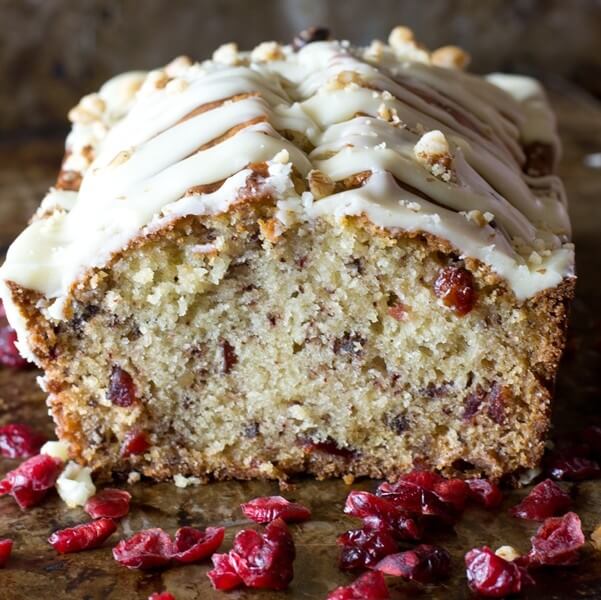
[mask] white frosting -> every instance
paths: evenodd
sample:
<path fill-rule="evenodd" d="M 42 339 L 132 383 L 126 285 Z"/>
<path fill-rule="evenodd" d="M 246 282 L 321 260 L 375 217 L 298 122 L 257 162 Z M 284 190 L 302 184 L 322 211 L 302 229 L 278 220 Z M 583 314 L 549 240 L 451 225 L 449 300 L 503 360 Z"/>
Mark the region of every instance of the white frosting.
<path fill-rule="evenodd" d="M 55 300 L 50 316 L 61 320 L 63 303 L 73 283 L 91 267 L 100 266 L 135 237 L 156 230 L 183 215 L 217 214 L 228 210 L 251 174 L 250 163 L 269 162 L 269 175 L 264 184 L 274 197 L 283 229 L 295 221 L 365 214 L 377 225 L 387 229 L 429 232 L 451 242 L 462 255 L 480 259 L 507 280 L 518 299 L 525 299 L 573 274 L 573 247 L 569 243 L 570 227 L 564 190 L 556 175 L 534 178 L 524 175 L 522 142 L 547 142 L 560 152 L 553 118 L 540 85 L 529 78 L 495 74 L 485 79 L 430 64 L 427 51 L 376 44 L 367 49 L 354 48 L 345 42 L 316 42 L 295 53 L 291 47 L 264 47 L 252 54 L 229 49 L 227 61 L 217 52 L 213 60 L 200 64 L 180 59 L 160 71 L 124 74 L 105 84 L 97 95 L 89 95 L 69 114 L 75 125 L 67 140 L 68 158 L 63 168 L 83 175 L 79 193 L 51 189 L 34 220 L 10 248 L 0 276 Z M 335 182 L 367 170 L 373 173 L 364 185 L 314 201 L 309 191 L 299 196 L 291 182 L 292 167 L 304 178 L 314 168 Z M 304 137 L 315 148 L 308 154 L 283 136 L 289 131 Z M 224 181 L 213 193 L 193 193 L 192 187 Z M 4 288 L 9 318 L 25 333 Z"/>

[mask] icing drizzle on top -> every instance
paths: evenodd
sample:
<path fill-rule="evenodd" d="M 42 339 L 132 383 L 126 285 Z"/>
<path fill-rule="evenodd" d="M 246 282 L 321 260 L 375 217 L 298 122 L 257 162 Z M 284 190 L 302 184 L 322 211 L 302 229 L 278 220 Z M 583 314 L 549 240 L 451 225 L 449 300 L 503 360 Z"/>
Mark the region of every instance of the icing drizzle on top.
<path fill-rule="evenodd" d="M 50 316 L 63 319 L 62 304 L 72 284 L 91 267 L 100 266 L 135 237 L 161 228 L 182 215 L 226 213 L 253 174 L 248 165 L 267 161 L 269 174 L 263 184 L 275 198 L 279 223 L 283 229 L 296 221 L 364 214 L 382 228 L 428 232 L 449 241 L 464 256 L 480 259 L 506 280 L 518 299 L 525 299 L 573 274 L 573 250 L 564 189 L 555 174 L 533 177 L 523 173 L 525 143 L 548 143 L 560 155 L 554 121 L 539 83 L 527 78 L 503 75 L 480 78 L 456 69 L 437 66 L 431 55 L 411 41 L 391 38 L 391 44 L 376 42 L 364 49 L 340 41 L 314 42 L 299 50 L 269 42 L 248 53 L 238 52 L 234 44 L 221 47 L 210 61 L 195 63 L 183 57 L 154 72 L 124 74 L 106 83 L 98 93 L 85 97 L 69 116 L 74 122 L 62 171 L 83 177 L 78 191 L 51 189 L 34 220 L 11 246 L 0 277 L 56 299 Z M 309 181 L 320 179 L 328 185 L 298 194 L 292 182 L 292 171 Z M 336 192 L 334 183 L 367 171 L 369 175 L 361 186 Z M 194 192 L 200 185 L 219 184 L 209 192 Z"/>

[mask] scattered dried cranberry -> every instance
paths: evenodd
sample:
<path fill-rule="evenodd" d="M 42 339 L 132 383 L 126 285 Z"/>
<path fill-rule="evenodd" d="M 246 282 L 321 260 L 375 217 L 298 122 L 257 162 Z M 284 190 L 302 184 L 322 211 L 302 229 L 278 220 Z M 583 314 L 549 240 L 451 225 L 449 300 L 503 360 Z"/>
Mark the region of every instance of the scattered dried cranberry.
<path fill-rule="evenodd" d="M 263 534 L 253 530 L 241 530 L 235 537 L 232 549 L 229 554 L 230 561 L 239 577 L 247 587 L 278 590 L 283 590 L 288 586 L 293 577 L 293 563 L 295 556 L 295 548 L 293 540 L 284 521 L 278 518 L 268 525 Z"/>
<path fill-rule="evenodd" d="M 585 542 L 585 538 L 583 534 L 579 517 L 574 512 L 569 512 L 561 517 L 553 517 L 546 519 L 531 539 L 532 547 L 529 553 L 525 558 L 526 565 L 530 566 L 553 565 L 567 565 L 574 564 L 578 559 L 578 552 Z"/>
<path fill-rule="evenodd" d="M 120 450 L 121 457 L 126 458 L 130 456 L 143 454 L 151 447 L 146 433 L 138 430 L 132 430 L 126 434 Z"/>
<path fill-rule="evenodd" d="M 13 423 L 0 427 L 0 452 L 3 456 L 11 458 L 26 458 L 37 454 L 46 440 L 44 436 L 35 431 L 30 426 L 23 424 Z"/>
<path fill-rule="evenodd" d="M 105 488 L 89 499 L 86 503 L 84 509 L 92 518 L 98 518 L 103 517 L 117 519 L 123 517 L 128 514 L 130 505 L 131 495 L 127 491 L 113 488 Z"/>
<path fill-rule="evenodd" d="M 359 529 L 355 530 L 350 530 L 338 536 L 337 542 L 342 548 L 339 560 L 339 567 L 343 570 L 351 570 L 368 568 L 372 567 L 380 560 L 386 556 L 395 552 L 398 550 L 398 546 L 394 538 L 387 529 L 380 530 L 366 529 Z"/>
<path fill-rule="evenodd" d="M 465 555 L 466 572 L 469 588 L 481 596 L 497 598 L 504 597 L 511 594 L 519 593 L 522 587 L 522 574 L 519 567 L 514 562 L 509 562 L 497 555 L 489 548 L 485 547 L 473 549 Z"/>
<path fill-rule="evenodd" d="M 328 595 L 327 600 L 390 600 L 390 594 L 384 578 L 382 574 L 373 570 L 361 576 L 348 586 L 341 587 L 337 588 Z"/>
<path fill-rule="evenodd" d="M 48 539 L 48 541 L 56 551 L 62 554 L 82 551 L 99 547 L 116 529 L 116 525 L 112 519 L 102 518 L 93 521 L 54 532 Z"/>
<path fill-rule="evenodd" d="M 517 505 L 513 507 L 510 511 L 513 516 L 525 519 L 541 521 L 547 518 L 564 513 L 571 507 L 571 496 L 557 484 L 550 479 L 546 479 L 534 487 L 528 495 Z"/>
<path fill-rule="evenodd" d="M 580 454 L 581 450 L 577 448 L 570 448 L 557 451 L 546 456 L 544 462 L 545 470 L 553 479 L 560 480 L 579 481 L 599 478 L 601 475 L 601 468 L 596 460 L 587 457 L 584 453 Z"/>
<path fill-rule="evenodd" d="M 28 366 L 28 362 L 21 356 L 15 344 L 17 340 L 17 335 L 14 329 L 8 326 L 0 327 L 0 365 L 16 369 L 24 368 Z"/>
<path fill-rule="evenodd" d="M 108 398 L 114 406 L 125 407 L 129 407 L 135 403 L 137 399 L 136 392 L 136 387 L 130 374 L 117 365 L 114 365 L 110 375 L 108 391 Z"/>
<path fill-rule="evenodd" d="M 472 273 L 464 268 L 452 266 L 448 266 L 441 269 L 434 284 L 434 291 L 436 296 L 442 300 L 445 305 L 453 309 L 457 315 L 463 316 L 469 313 L 473 308 L 476 302 L 476 294 L 474 280 Z"/>
<path fill-rule="evenodd" d="M 5 566 L 9 558 L 12 551 L 13 541 L 10 539 L 0 539 L 0 568 Z"/>
<path fill-rule="evenodd" d="M 149 600 L 175 600 L 175 597 L 170 593 L 166 591 L 162 592 L 156 592 L 150 595 L 148 599 Z"/>
<path fill-rule="evenodd" d="M 198 562 L 212 555 L 219 547 L 223 542 L 225 530 L 223 527 L 207 527 L 204 531 L 191 527 L 182 527 L 176 531 L 174 542 L 175 550 L 172 558 L 176 563 L 185 564 Z"/>
<path fill-rule="evenodd" d="M 445 502 L 452 504 L 455 509 L 459 512 L 463 511 L 469 494 L 469 489 L 464 481 L 460 479 L 447 479 L 431 471 L 426 471 L 416 470 L 401 477 L 402 481 L 407 481 L 419 486 L 427 490 L 435 492 L 438 497 Z"/>
<path fill-rule="evenodd" d="M 488 509 L 497 507 L 503 502 L 503 495 L 498 485 L 485 479 L 470 479 L 465 481 L 469 489 L 469 498 L 479 504 Z"/>
<path fill-rule="evenodd" d="M 155 528 L 138 532 L 128 539 L 120 541 L 113 549 L 113 555 L 116 561 L 129 568 L 147 569 L 165 566 L 169 564 L 175 551 L 174 543 L 166 532 L 159 528 Z"/>
<path fill-rule="evenodd" d="M 213 554 L 211 559 L 215 567 L 207 574 L 213 586 L 217 590 L 228 591 L 237 588 L 244 583 L 237 573 L 230 560 L 229 554 Z"/>
<path fill-rule="evenodd" d="M 439 546 L 425 544 L 421 544 L 410 550 L 394 554 L 390 554 L 377 563 L 373 569 L 387 575 L 391 575 L 423 583 L 431 583 L 448 577 L 450 570 L 450 556 L 448 552 Z"/>
<path fill-rule="evenodd" d="M 444 523 L 451 524 L 456 521 L 458 514 L 453 505 L 442 500 L 436 493 L 409 481 L 400 480 L 393 484 L 385 482 L 380 485 L 377 490 L 377 494 L 390 502 L 399 509 L 413 514 L 433 517 Z"/>
<path fill-rule="evenodd" d="M 420 525 L 415 519 L 386 499 L 367 492 L 357 491 L 351 491 L 347 498 L 344 511 L 345 513 L 362 519 L 365 530 L 391 533 L 397 540 L 419 540 L 422 535 L 422 529 Z"/>
<path fill-rule="evenodd" d="M 60 459 L 42 454 L 30 458 L 24 462 L 20 466 L 6 474 L 4 479 L 0 481 L 0 495 L 9 494 L 14 497 L 21 509 L 26 509 L 40 502 L 49 489 L 53 487 L 63 467 L 63 463 Z"/>
<path fill-rule="evenodd" d="M 311 513 L 308 508 L 300 504 L 290 502 L 281 496 L 258 497 L 257 498 L 241 505 L 242 513 L 249 519 L 258 523 L 267 523 L 272 521 L 279 517 L 289 523 L 306 521 L 311 518 Z"/>

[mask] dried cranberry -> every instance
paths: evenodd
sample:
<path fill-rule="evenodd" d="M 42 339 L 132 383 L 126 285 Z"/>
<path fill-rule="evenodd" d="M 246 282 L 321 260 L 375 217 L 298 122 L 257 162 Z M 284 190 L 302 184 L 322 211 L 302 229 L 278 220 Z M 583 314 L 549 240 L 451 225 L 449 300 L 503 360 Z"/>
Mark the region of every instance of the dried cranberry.
<path fill-rule="evenodd" d="M 390 594 L 384 578 L 382 574 L 378 572 L 372 571 L 361 576 L 348 586 L 340 587 L 331 592 L 328 596 L 326 600 L 390 600 Z"/>
<path fill-rule="evenodd" d="M 546 479 L 534 487 L 528 495 L 517 505 L 512 508 L 510 512 L 513 516 L 525 519 L 541 521 L 547 518 L 566 512 L 571 506 L 571 496 L 557 484 L 550 479 Z"/>
<path fill-rule="evenodd" d="M 242 578 L 240 578 L 231 562 L 229 554 L 214 554 L 211 559 L 215 567 L 210 571 L 207 574 L 213 586 L 217 590 L 228 591 L 237 588 L 243 584 Z"/>
<path fill-rule="evenodd" d="M 258 523 L 267 523 L 272 521 L 279 517 L 289 523 L 306 521 L 311 518 L 311 511 L 306 507 L 297 503 L 292 503 L 281 496 L 258 497 L 257 498 L 241 505 L 242 513 L 249 519 Z"/>
<path fill-rule="evenodd" d="M 101 518 L 96 520 L 54 532 L 48 539 L 48 541 L 56 551 L 62 554 L 82 551 L 99 547 L 116 529 L 116 525 L 112 519 L 105 518 Z"/>
<path fill-rule="evenodd" d="M 423 583 L 430 583 L 448 577 L 450 570 L 450 554 L 440 546 L 421 544 L 410 550 L 394 554 L 390 554 L 377 563 L 373 569 L 387 575 L 391 575 Z"/>
<path fill-rule="evenodd" d="M 419 486 L 427 490 L 435 492 L 438 497 L 445 502 L 450 503 L 459 512 L 463 511 L 469 494 L 469 490 L 465 482 L 459 479 L 447 479 L 433 472 L 417 470 L 402 476 L 401 479 Z"/>
<path fill-rule="evenodd" d="M 526 564 L 530 566 L 549 565 L 569 565 L 577 562 L 579 549 L 585 544 L 585 538 L 581 526 L 581 522 L 578 516 L 571 511 L 560 517 L 553 517 L 546 519 L 531 539 L 532 547 L 526 558 Z"/>
<path fill-rule="evenodd" d="M 13 541 L 10 539 L 0 539 L 0 568 L 5 566 L 9 558 L 12 551 Z"/>
<path fill-rule="evenodd" d="M 0 452 L 3 456 L 11 458 L 26 458 L 37 454 L 47 438 L 32 429 L 29 425 L 13 423 L 0 427 Z"/>
<path fill-rule="evenodd" d="M 491 549 L 486 547 L 473 549 L 465 555 L 466 572 L 469 587 L 474 592 L 482 596 L 498 598 L 512 594 L 519 593 L 522 587 L 522 574 L 519 567 L 515 563 L 507 561 L 494 553 Z"/>
<path fill-rule="evenodd" d="M 120 450 L 121 457 L 126 458 L 132 455 L 137 455 L 144 454 L 149 449 L 150 445 L 147 435 L 145 432 L 137 430 L 132 430 L 126 434 Z"/>
<path fill-rule="evenodd" d="M 293 577 L 293 563 L 295 556 L 295 548 L 293 540 L 284 521 L 280 519 L 276 519 L 266 527 L 265 532 L 261 534 L 253 530 L 241 530 L 235 537 L 232 549 L 229 554 L 230 561 L 239 577 L 247 587 L 278 590 L 283 590 L 288 586 Z"/>
<path fill-rule="evenodd" d="M 129 568 L 149 569 L 168 565 L 175 552 L 175 547 L 171 538 L 166 532 L 159 528 L 155 528 L 138 532 L 128 539 L 120 541 L 113 549 L 113 555 L 116 561 Z"/>
<path fill-rule="evenodd" d="M 223 527 L 207 527 L 204 531 L 191 527 L 182 527 L 176 531 L 174 542 L 175 550 L 173 556 L 173 560 L 178 563 L 184 564 L 198 562 L 212 555 L 219 547 L 223 541 L 225 530 Z"/>
<path fill-rule="evenodd" d="M 363 519 L 364 529 L 374 531 L 390 531 L 397 539 L 406 540 L 418 540 L 422 533 L 421 528 L 415 520 L 389 500 L 367 492 L 359 491 L 351 491 L 347 498 L 344 513 Z"/>
<path fill-rule="evenodd" d="M 28 362 L 23 358 L 16 347 L 17 337 L 15 330 L 8 326 L 0 327 L 0 365 L 16 369 L 24 368 L 28 366 Z"/>
<path fill-rule="evenodd" d="M 21 509 L 26 509 L 40 502 L 49 489 L 53 487 L 63 467 L 63 463 L 60 459 L 42 454 L 30 458 L 24 462 L 20 466 L 6 474 L 4 479 L 0 481 L 0 495 L 9 494 L 14 497 Z"/>
<path fill-rule="evenodd" d="M 358 530 L 350 530 L 338 536 L 337 542 L 342 548 L 339 563 L 340 570 L 351 570 L 368 568 L 372 567 L 380 560 L 384 557 L 397 551 L 398 546 L 394 538 L 389 531 L 385 530 L 356 529 Z"/>
<path fill-rule="evenodd" d="M 175 600 L 175 597 L 170 593 L 165 591 L 163 592 L 156 592 L 150 595 L 148 599 L 149 600 Z"/>
<path fill-rule="evenodd" d="M 108 398 L 114 406 L 125 407 L 129 407 L 135 403 L 137 398 L 136 393 L 136 387 L 130 374 L 115 364 L 111 371 L 108 390 Z"/>
<path fill-rule="evenodd" d="M 476 295 L 474 279 L 472 273 L 464 268 L 452 266 L 448 266 L 441 269 L 434 284 L 434 291 L 436 296 L 442 300 L 445 305 L 451 308 L 458 316 L 463 316 L 469 313 L 473 308 L 476 302 Z"/>
<path fill-rule="evenodd" d="M 130 505 L 131 494 L 124 490 L 109 488 L 102 490 L 88 500 L 85 505 L 84 510 L 93 518 L 103 517 L 117 519 L 123 517 L 128 514 Z"/>
<path fill-rule="evenodd" d="M 553 479 L 560 480 L 579 481 L 599 478 L 601 475 L 601 469 L 598 462 L 586 456 L 583 451 L 577 448 L 566 448 L 550 454 L 546 456 L 544 462 L 545 470 Z"/>
<path fill-rule="evenodd" d="M 302 444 L 306 451 L 310 453 L 315 452 L 321 452 L 346 459 L 350 459 L 355 456 L 355 452 L 351 449 L 340 447 L 335 440 L 326 437 L 326 440 L 320 442 L 311 440 L 302 440 Z"/>
<path fill-rule="evenodd" d="M 503 502 L 503 495 L 498 485 L 485 479 L 470 479 L 465 481 L 469 489 L 469 498 L 479 504 L 488 509 L 497 507 Z"/>
<path fill-rule="evenodd" d="M 458 515 L 453 505 L 442 500 L 436 493 L 409 481 L 400 480 L 393 484 L 385 482 L 380 485 L 377 491 L 377 495 L 389 501 L 398 508 L 409 513 L 431 517 L 448 524 L 454 523 Z"/>

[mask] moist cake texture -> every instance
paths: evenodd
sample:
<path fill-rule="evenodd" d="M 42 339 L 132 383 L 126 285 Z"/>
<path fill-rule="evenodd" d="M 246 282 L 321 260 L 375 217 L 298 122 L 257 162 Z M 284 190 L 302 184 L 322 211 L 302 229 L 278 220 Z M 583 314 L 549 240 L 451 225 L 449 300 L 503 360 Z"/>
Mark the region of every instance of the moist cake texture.
<path fill-rule="evenodd" d="M 70 444 L 71 456 L 103 473 L 137 471 L 160 480 L 180 475 L 207 478 L 284 478 L 296 472 L 324 477 L 350 474 L 392 478 L 415 467 L 496 478 L 536 466 L 543 451 L 555 376 L 563 347 L 568 305 L 574 289 L 573 254 L 565 193 L 555 170 L 560 151 L 554 121 L 540 84 L 528 78 L 497 74 L 482 78 L 465 73 L 468 55 L 453 46 L 429 52 L 416 43 L 409 29 L 397 27 L 386 44 L 375 40 L 367 49 L 323 39 L 323 31 L 306 32 L 289 47 L 266 41 L 247 53 L 228 43 L 201 64 L 182 56 L 160 70 L 119 75 L 75 106 L 61 173 L 30 224 L 11 247 L 0 273 L 8 317 L 18 332 L 20 351 L 44 369 L 43 384 L 59 437 Z"/>

